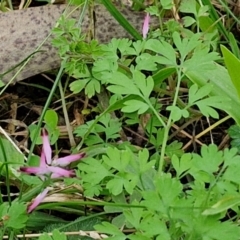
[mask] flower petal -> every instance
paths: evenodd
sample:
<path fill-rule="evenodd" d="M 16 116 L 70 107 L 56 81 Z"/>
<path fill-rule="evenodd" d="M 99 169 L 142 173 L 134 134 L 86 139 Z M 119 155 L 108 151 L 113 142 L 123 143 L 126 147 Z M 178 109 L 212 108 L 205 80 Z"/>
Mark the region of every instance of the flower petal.
<path fill-rule="evenodd" d="M 49 169 L 52 173 L 51 178 L 67 177 L 71 177 L 75 176 L 75 172 L 72 170 L 68 170 L 58 167 L 49 166 Z"/>
<path fill-rule="evenodd" d="M 20 167 L 20 171 L 24 172 L 28 174 L 32 174 L 39 175 L 49 174 L 51 172 L 48 168 L 44 167 Z"/>
<path fill-rule="evenodd" d="M 149 28 L 150 17 L 149 13 L 147 13 L 144 20 L 142 32 L 144 40 L 147 36 L 147 32 L 148 34 Z"/>
<path fill-rule="evenodd" d="M 42 131 L 43 148 L 42 152 L 43 150 L 44 154 L 46 159 L 46 163 L 50 165 L 51 164 L 52 150 L 50 145 L 49 138 L 47 130 L 43 128 Z"/>
<path fill-rule="evenodd" d="M 79 160 L 85 156 L 85 153 L 78 153 L 80 154 L 75 154 L 60 158 L 59 158 L 55 160 L 53 160 L 52 165 L 55 166 L 62 166 L 62 167 L 66 166 L 75 161 Z"/>
<path fill-rule="evenodd" d="M 45 168 L 47 166 L 46 163 L 46 158 L 44 153 L 43 148 L 42 148 L 40 160 L 40 168 Z"/>
<path fill-rule="evenodd" d="M 39 194 L 34 200 L 31 204 L 31 205 L 28 206 L 28 210 L 27 212 L 29 213 L 33 211 L 43 200 L 46 196 L 49 190 L 48 189 L 47 187 L 45 190 L 44 188 L 44 191 Z"/>

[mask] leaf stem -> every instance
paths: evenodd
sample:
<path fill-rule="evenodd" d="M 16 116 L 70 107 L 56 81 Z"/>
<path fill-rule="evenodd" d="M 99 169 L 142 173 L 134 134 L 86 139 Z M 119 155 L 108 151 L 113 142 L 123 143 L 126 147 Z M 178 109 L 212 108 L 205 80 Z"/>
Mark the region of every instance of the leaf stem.
<path fill-rule="evenodd" d="M 164 131 L 164 135 L 163 139 L 161 152 L 159 164 L 158 169 L 158 173 L 161 174 L 162 174 L 164 164 L 164 160 L 165 152 L 167 144 L 169 132 L 170 129 L 172 124 L 172 110 L 171 112 L 166 125 L 165 126 Z M 176 106 L 177 101 L 178 97 L 178 94 L 180 89 L 180 85 L 182 77 L 181 70 L 181 65 L 177 70 L 177 84 L 176 89 L 172 106 Z"/>
<path fill-rule="evenodd" d="M 54 82 L 53 86 L 45 104 L 41 115 L 38 122 L 37 127 L 37 129 L 33 137 L 33 140 L 29 151 L 28 160 L 29 161 L 31 156 L 38 136 L 39 136 L 41 125 L 43 121 L 45 114 L 51 102 L 53 96 L 61 78 L 63 72 L 64 66 L 65 68 L 66 59 L 64 59 L 61 64 L 61 66 L 55 81 Z"/>
<path fill-rule="evenodd" d="M 61 81 L 60 80 L 58 84 L 60 93 L 62 103 L 62 107 L 65 120 L 67 128 L 68 136 L 70 141 L 71 147 L 75 147 L 76 146 L 76 142 L 75 142 L 73 134 L 71 125 L 70 124 L 68 113 L 67 111 L 65 98 L 62 85 Z"/>
<path fill-rule="evenodd" d="M 8 202 L 11 207 L 11 199 L 10 192 L 11 194 L 10 187 L 9 171 L 8 161 L 4 145 L 1 138 L 0 139 L 0 147 L 2 150 L 2 152 L 5 164 L 6 174 L 6 184 L 7 190 Z"/>

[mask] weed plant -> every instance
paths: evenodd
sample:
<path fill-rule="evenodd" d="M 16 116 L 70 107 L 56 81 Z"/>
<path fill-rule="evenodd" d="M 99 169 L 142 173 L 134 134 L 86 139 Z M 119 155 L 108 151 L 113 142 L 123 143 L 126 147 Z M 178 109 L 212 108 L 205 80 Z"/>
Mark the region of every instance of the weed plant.
<path fill-rule="evenodd" d="M 86 154 L 82 160 L 71 165 L 76 174 L 73 178 L 62 174 L 56 179 L 51 177 L 52 172 L 36 173 L 32 177 L 17 170 L 25 163 L 22 155 L 10 159 L 6 149 L 10 145 L 5 139 L 1 139 L 1 173 L 4 177 L 8 186 L 13 179 L 21 185 L 20 194 L 15 200 L 1 201 L 0 210 L 1 240 L 5 234 L 11 239 L 21 234 L 42 240 L 86 239 L 139 240 L 213 240 L 240 239 L 239 213 L 240 197 L 239 191 L 240 179 L 239 133 L 240 111 L 238 69 L 239 65 L 238 52 L 238 43 L 229 29 L 225 29 L 214 5 L 209 1 L 182 0 L 174 5 L 170 0 L 155 0 L 153 4 L 145 9 L 151 18 L 155 17 L 159 18 L 159 28 L 148 32 L 143 28 L 143 39 L 139 38 L 139 33 L 133 32 L 134 39 L 112 39 L 108 44 L 99 44 L 97 40 L 86 41 L 85 36 L 74 20 L 62 17 L 53 32 L 54 37 L 53 44 L 58 50 L 62 61 L 61 68 L 38 124 L 29 126 L 31 139 L 34 144 L 42 144 L 39 133 L 43 119 L 51 145 L 57 146 L 60 134 L 58 127 L 58 117 L 55 111 L 47 110 L 54 90 L 59 87 L 66 117 L 67 113 L 64 90 L 69 88 L 72 93 L 84 97 L 86 101 L 98 102 L 94 107 L 85 107 L 81 113 L 85 120 L 83 124 L 78 126 L 68 135 L 73 137 L 72 153 L 80 152 Z M 184 141 L 172 136 L 172 129 L 177 126 L 187 124 L 195 119 L 210 119 L 215 123 L 204 132 L 210 131 L 232 117 L 237 124 L 228 131 L 233 140 L 232 147 L 219 150 L 217 144 L 203 144 L 194 151 L 184 149 Z M 121 22 L 122 18 L 110 1 L 101 1 L 115 18 Z M 33 146 L 26 165 L 41 168 L 40 157 L 32 156 Z M 57 212 L 81 216 L 74 221 L 66 222 Z M 28 201 L 39 199 L 36 209 L 30 213 Z M 166 22 L 160 21 L 170 10 L 174 16 Z M 68 81 L 60 81 L 63 72 L 69 76 Z M 140 6 L 141 1 L 134 1 L 134 7 Z M 167 104 L 161 100 L 165 97 L 170 99 Z M 47 187 L 48 191 L 42 197 L 41 192 Z M 34 236 L 29 233 L 47 233 Z M 151 28 L 151 21 L 145 24 Z M 80 139 L 75 146 L 75 139 Z M 226 12 L 232 13 L 229 7 Z M 200 138 L 195 136 L 196 143 Z M 189 137 L 194 142 L 194 136 Z M 130 136 L 129 131 L 135 133 Z"/>

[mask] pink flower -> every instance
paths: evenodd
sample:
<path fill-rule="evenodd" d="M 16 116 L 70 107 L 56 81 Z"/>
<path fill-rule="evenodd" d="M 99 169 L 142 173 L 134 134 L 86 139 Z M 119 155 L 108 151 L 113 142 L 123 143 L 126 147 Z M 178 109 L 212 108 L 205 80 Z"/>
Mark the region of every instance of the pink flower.
<path fill-rule="evenodd" d="M 46 130 L 44 129 L 42 129 L 42 133 L 43 147 L 42 152 L 45 156 L 46 162 L 47 164 L 51 164 L 52 151 L 49 140 L 48 134 Z"/>
<path fill-rule="evenodd" d="M 47 131 L 44 128 L 42 131 L 42 137 L 43 143 L 41 155 L 40 159 L 40 163 L 39 167 L 20 167 L 20 171 L 21 171 L 28 174 L 33 174 L 39 176 L 42 180 L 46 179 L 46 175 L 50 176 L 50 178 L 55 179 L 53 178 L 68 177 L 72 177 L 76 176 L 74 170 L 67 170 L 63 168 L 62 167 L 66 166 L 75 161 L 82 159 L 85 155 L 86 154 L 82 153 L 71 155 L 64 157 L 56 159 L 52 161 L 52 151 Z M 28 213 L 30 212 L 38 206 L 44 198 L 48 192 L 47 188 L 44 191 L 37 196 L 33 202 L 28 208 Z"/>
<path fill-rule="evenodd" d="M 43 200 L 46 196 L 49 190 L 48 189 L 47 187 L 46 189 L 42 190 L 44 191 L 40 193 L 28 207 L 28 208 L 27 212 L 29 213 L 33 211 Z"/>
<path fill-rule="evenodd" d="M 75 154 L 60 158 L 57 159 L 52 161 L 52 165 L 56 166 L 60 166 L 64 167 L 70 164 L 70 163 L 80 159 L 84 157 L 85 155 L 85 153 L 78 153 L 80 154 Z"/>
<path fill-rule="evenodd" d="M 145 39 L 146 39 L 148 31 L 149 31 L 149 27 L 150 17 L 149 13 L 147 13 L 144 20 L 142 32 L 144 40 Z"/>

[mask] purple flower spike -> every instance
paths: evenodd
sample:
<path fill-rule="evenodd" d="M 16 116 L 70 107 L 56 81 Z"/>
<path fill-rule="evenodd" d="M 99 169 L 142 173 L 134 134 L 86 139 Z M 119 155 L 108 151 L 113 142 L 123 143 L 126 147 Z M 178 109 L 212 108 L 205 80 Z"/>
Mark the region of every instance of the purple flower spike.
<path fill-rule="evenodd" d="M 150 16 L 148 12 L 145 17 L 142 31 L 143 37 L 145 39 L 146 39 L 148 31 L 149 31 L 149 28 Z"/>
<path fill-rule="evenodd" d="M 46 161 L 46 162 L 49 166 L 51 163 L 52 151 L 49 140 L 48 133 L 46 129 L 43 129 L 42 132 L 43 148 L 43 150 L 42 150 L 44 153 Z"/>
<path fill-rule="evenodd" d="M 28 211 L 27 212 L 29 213 L 33 211 L 43 200 L 46 196 L 49 190 L 48 189 L 47 187 L 45 190 L 44 188 L 44 191 L 40 193 L 28 207 Z"/>

